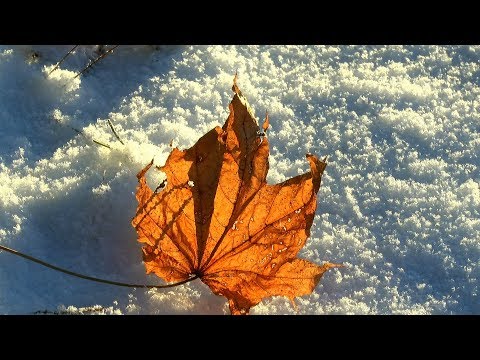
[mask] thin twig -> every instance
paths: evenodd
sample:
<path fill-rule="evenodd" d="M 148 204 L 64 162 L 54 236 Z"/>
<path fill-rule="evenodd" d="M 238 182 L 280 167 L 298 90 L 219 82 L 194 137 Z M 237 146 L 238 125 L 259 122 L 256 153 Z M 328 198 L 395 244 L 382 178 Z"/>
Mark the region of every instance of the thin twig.
<path fill-rule="evenodd" d="M 97 140 L 93 139 L 92 140 L 93 142 L 97 144 L 108 148 L 111 149 L 111 147 L 107 144 L 105 144 Z"/>
<path fill-rule="evenodd" d="M 80 45 L 76 45 L 68 52 L 64 56 L 55 66 L 46 76 L 47 77 L 60 66 L 63 61 Z"/>
<path fill-rule="evenodd" d="M 107 119 L 109 125 L 116 138 L 119 140 L 122 145 L 125 145 L 123 141 L 122 141 L 117 133 L 114 128 L 112 123 L 110 119 Z"/>
<path fill-rule="evenodd" d="M 72 79 L 74 79 L 80 76 L 91 67 L 96 63 L 105 57 L 109 54 L 113 52 L 113 50 L 117 48 L 120 45 L 115 45 L 115 46 L 106 51 L 98 57 L 92 62 L 91 62 L 80 72 Z"/>
<path fill-rule="evenodd" d="M 83 131 L 76 128 L 72 126 L 68 125 L 62 124 L 68 127 L 84 137 L 84 138 L 89 139 L 90 139 Z M 101 142 L 95 139 L 91 138 L 92 141 L 97 144 L 105 147 L 111 149 L 111 146 L 107 144 Z M 61 124 L 58 120 L 56 121 Z"/>
<path fill-rule="evenodd" d="M 88 276 L 65 269 L 61 268 L 38 259 L 15 250 L 2 245 L 0 245 L 0 249 L 34 262 L 57 271 L 73 276 L 84 279 L 96 282 L 108 284 L 118 286 L 134 288 L 169 288 L 181 285 L 197 279 L 198 275 L 192 277 L 182 281 L 175 283 L 163 285 L 138 284 L 134 284 L 114 281 L 107 280 L 94 277 Z"/>

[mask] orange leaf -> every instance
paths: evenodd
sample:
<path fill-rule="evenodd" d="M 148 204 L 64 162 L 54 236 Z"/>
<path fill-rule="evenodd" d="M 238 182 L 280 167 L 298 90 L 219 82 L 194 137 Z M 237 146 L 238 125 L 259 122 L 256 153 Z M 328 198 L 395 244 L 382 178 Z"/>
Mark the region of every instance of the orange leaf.
<path fill-rule="evenodd" d="M 225 296 L 228 300 L 232 314 L 245 314 L 264 298 L 276 295 L 286 296 L 293 301 L 294 297 L 311 293 L 326 270 L 342 265 L 327 263 L 321 266 L 296 257 L 309 235 L 317 204 L 317 194 L 326 164 L 314 155 L 306 154 L 312 171 L 275 185 L 267 185 L 266 178 L 268 170 L 269 142 L 248 109 L 247 103 L 237 85 L 235 76 L 233 88 L 235 94 L 229 106 L 230 114 L 222 128 L 218 126 L 202 136 L 192 148 L 181 151 L 177 148 L 173 149 L 164 166 L 160 168 L 167 175 L 167 185 L 160 191 L 152 191 L 146 183 L 145 174 L 152 165 L 153 161 L 137 174 L 139 184 L 136 195 L 138 202 L 137 213 L 132 222 L 138 234 L 138 241 L 144 243 L 143 255 L 147 273 L 154 273 L 167 282 L 182 281 L 197 275 L 215 294 Z M 268 112 L 263 128 L 268 128 Z"/>

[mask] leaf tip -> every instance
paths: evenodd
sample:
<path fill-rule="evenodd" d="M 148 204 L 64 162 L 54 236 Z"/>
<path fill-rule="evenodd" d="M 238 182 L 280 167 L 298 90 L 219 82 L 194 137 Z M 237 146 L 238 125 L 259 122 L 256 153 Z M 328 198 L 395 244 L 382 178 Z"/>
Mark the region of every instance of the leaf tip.
<path fill-rule="evenodd" d="M 150 168 L 153 164 L 154 160 L 154 158 L 152 158 L 151 162 L 144 167 L 137 175 L 137 179 L 140 180 Z"/>
<path fill-rule="evenodd" d="M 315 287 L 317 285 L 325 272 L 333 268 L 338 268 L 345 267 L 345 265 L 341 264 L 332 263 L 326 262 L 326 263 L 319 267 L 319 272 L 314 278 Z"/>
<path fill-rule="evenodd" d="M 237 86 L 238 74 L 238 70 L 237 70 L 234 77 L 233 82 L 232 91 L 234 91 L 238 96 L 240 92 L 238 85 Z"/>
<path fill-rule="evenodd" d="M 310 153 L 306 153 L 306 157 L 309 162 L 316 192 L 318 192 L 318 191 L 320 187 L 321 177 L 326 167 L 326 162 L 318 159 L 318 157 Z"/>
<path fill-rule="evenodd" d="M 327 263 L 323 265 L 324 269 L 325 267 L 327 271 L 328 270 L 332 268 L 340 268 L 345 267 L 347 266 L 341 263 Z"/>
<path fill-rule="evenodd" d="M 264 132 L 268 129 L 269 125 L 269 117 L 268 110 L 266 110 L 266 116 L 262 127 Z"/>

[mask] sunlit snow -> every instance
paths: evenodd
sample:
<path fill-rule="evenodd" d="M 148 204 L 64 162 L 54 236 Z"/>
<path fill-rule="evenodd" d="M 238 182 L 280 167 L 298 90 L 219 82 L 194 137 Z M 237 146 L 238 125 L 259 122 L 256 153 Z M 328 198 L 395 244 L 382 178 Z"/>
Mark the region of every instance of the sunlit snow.
<path fill-rule="evenodd" d="M 251 310 L 251 314 L 461 314 L 480 313 L 480 46 L 121 46 L 96 64 L 84 76 L 72 78 L 98 55 L 96 46 L 79 46 L 51 76 L 45 76 L 72 46 L 0 46 L 0 243 L 54 264 L 92 276 L 132 283 L 163 283 L 153 275 L 145 276 L 141 248 L 130 222 L 135 213 L 136 173 L 153 159 L 155 165 L 163 165 L 172 147 L 187 148 L 194 144 L 201 135 L 227 119 L 233 76 L 238 69 L 238 84 L 261 125 L 267 109 L 271 121 L 267 134 L 271 147 L 269 183 L 276 183 L 309 170 L 306 152 L 328 158 L 311 235 L 300 256 L 319 264 L 327 260 L 347 267 L 328 271 L 312 295 L 297 298 L 295 308 L 287 298 L 268 298 Z M 30 314 L 40 311 L 86 314 L 229 314 L 225 298 L 216 296 L 199 280 L 175 288 L 154 290 L 122 288 L 73 278 L 0 251 L 0 314 Z M 148 181 L 157 184 L 165 178 L 150 171 Z M 109 119 L 124 144 L 117 140 L 109 125 Z"/>

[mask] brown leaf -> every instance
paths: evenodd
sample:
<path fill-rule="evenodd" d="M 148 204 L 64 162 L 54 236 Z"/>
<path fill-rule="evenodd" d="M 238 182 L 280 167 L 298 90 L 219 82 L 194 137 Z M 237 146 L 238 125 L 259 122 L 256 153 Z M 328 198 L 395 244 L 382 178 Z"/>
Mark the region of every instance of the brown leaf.
<path fill-rule="evenodd" d="M 248 105 L 237 85 L 235 76 L 233 88 L 235 94 L 229 106 L 230 114 L 222 128 L 216 127 L 199 139 L 195 145 L 186 150 L 173 149 L 164 166 L 159 168 L 167 175 L 167 185 L 160 191 L 152 191 L 146 183 L 145 174 L 152 165 L 153 161 L 137 174 L 139 184 L 136 195 L 138 202 L 137 213 L 132 222 L 138 234 L 138 241 L 144 243 L 143 252 L 147 273 L 154 273 L 167 282 L 183 281 L 197 275 L 215 294 L 225 296 L 228 300 L 232 314 L 245 314 L 264 298 L 276 295 L 286 296 L 292 300 L 297 296 L 311 293 L 325 271 L 340 265 L 328 263 L 320 266 L 296 257 L 309 235 L 317 204 L 316 197 L 326 163 L 315 156 L 307 153 L 311 171 L 276 185 L 267 185 L 266 178 L 268 170 L 269 142 L 248 109 Z M 268 113 L 262 130 L 268 129 Z"/>

